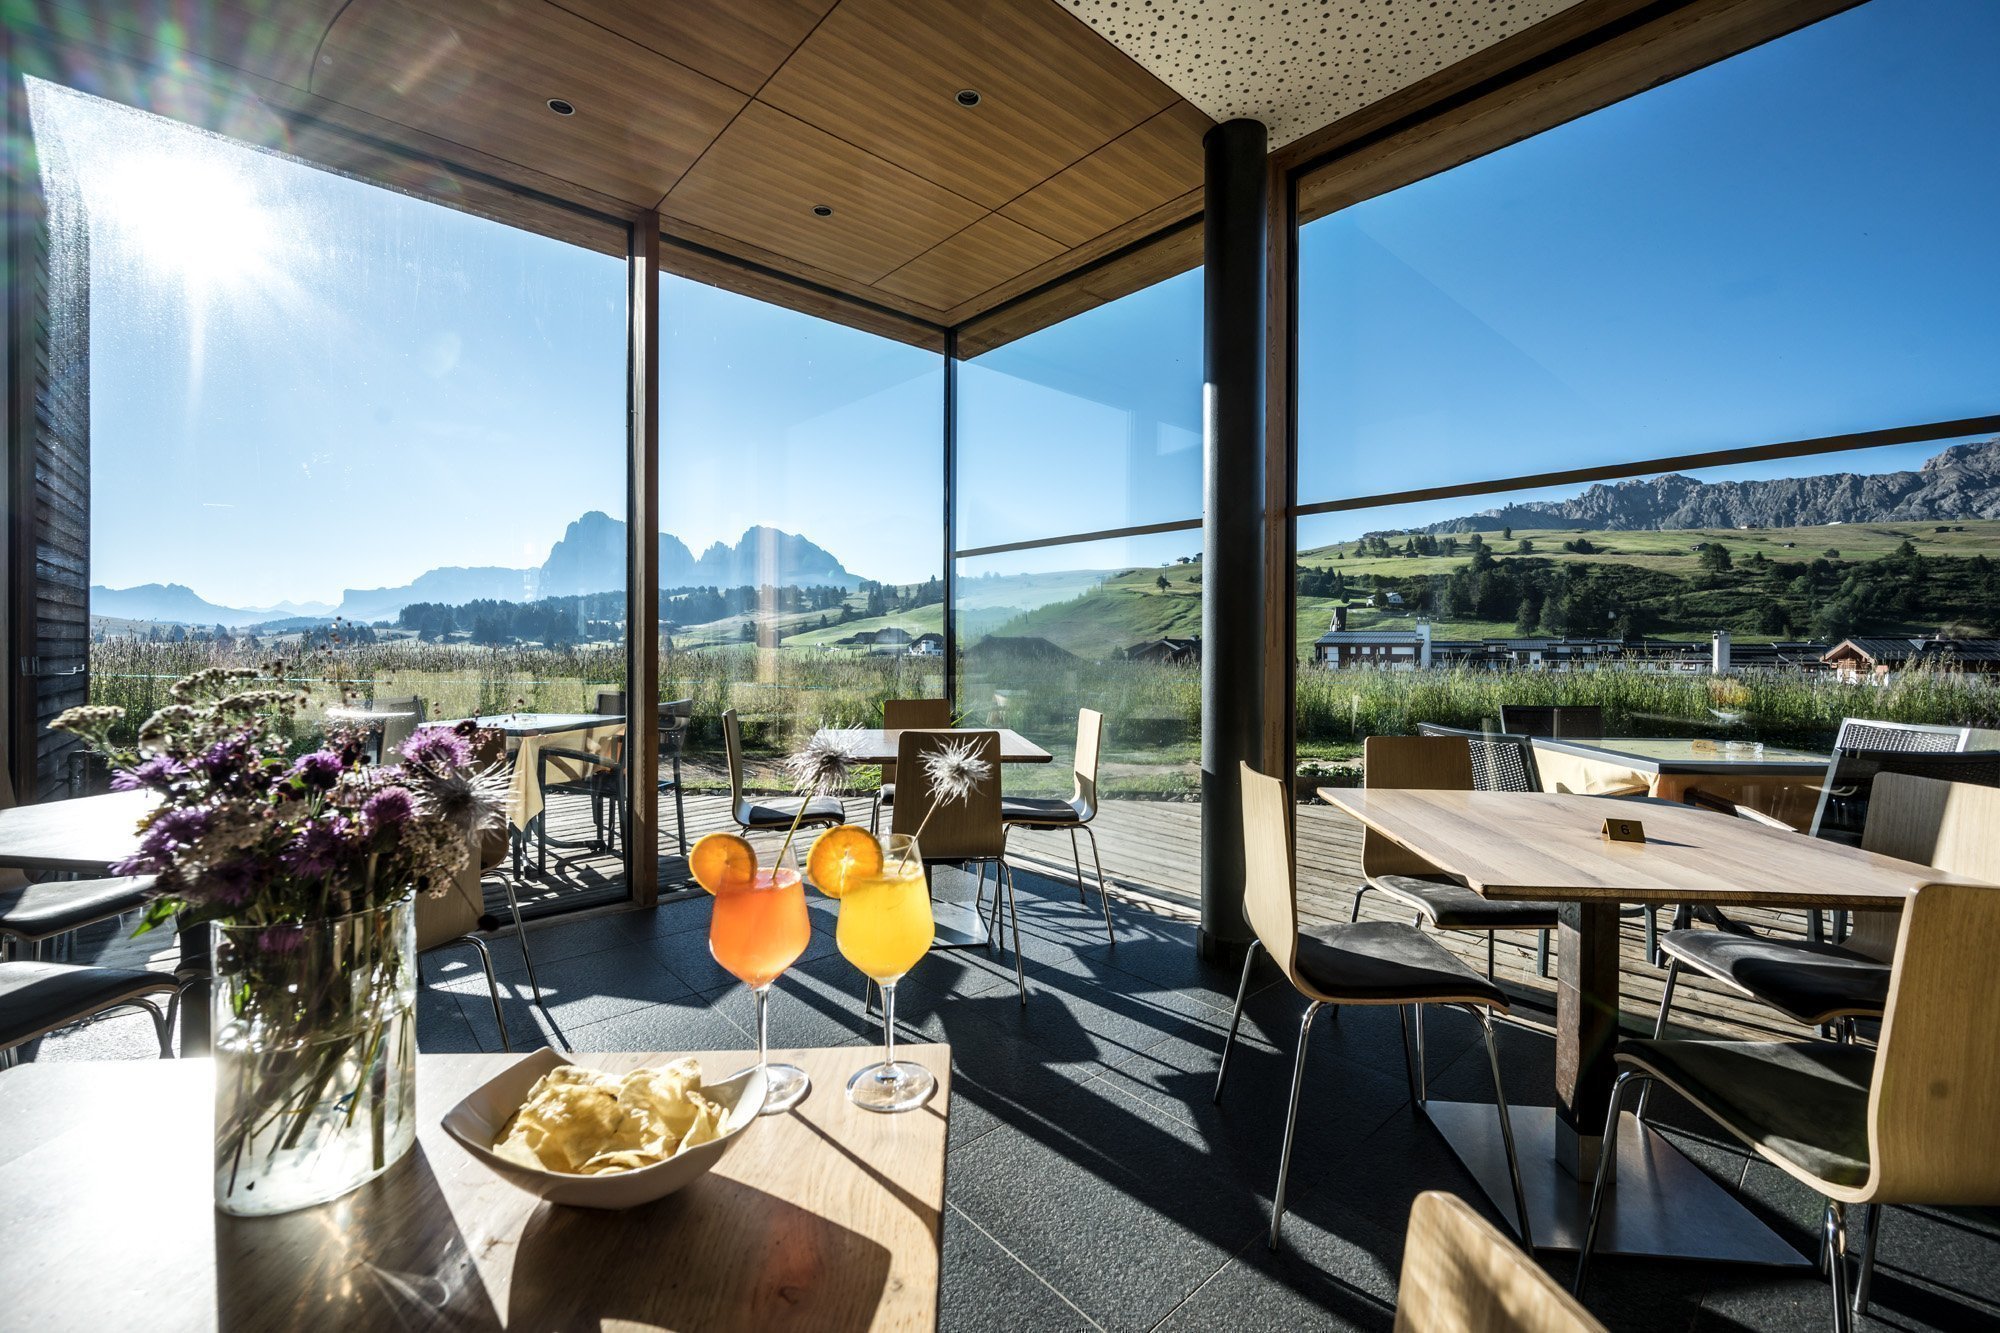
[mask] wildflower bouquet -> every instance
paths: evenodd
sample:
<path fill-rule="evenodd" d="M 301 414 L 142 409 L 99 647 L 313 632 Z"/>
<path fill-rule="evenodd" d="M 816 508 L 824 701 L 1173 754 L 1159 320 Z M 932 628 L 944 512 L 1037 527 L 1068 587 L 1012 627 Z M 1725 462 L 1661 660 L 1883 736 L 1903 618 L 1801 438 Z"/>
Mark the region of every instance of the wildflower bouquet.
<path fill-rule="evenodd" d="M 325 747 L 293 759 L 284 740 L 309 696 L 286 684 L 282 663 L 265 672 L 211 668 L 174 684 L 171 703 L 142 723 L 134 748 L 111 742 L 122 708 L 73 708 L 51 725 L 79 736 L 111 763 L 114 789 L 152 791 L 160 803 L 146 818 L 138 851 L 114 870 L 158 877 L 141 931 L 176 920 L 181 930 L 212 923 L 217 1070 L 217 1202 L 226 1212 L 274 1213 L 335 1197 L 380 1172 L 409 1148 L 414 1132 L 414 895 L 442 896 L 473 855 L 474 839 L 499 819 L 505 778 L 472 768 L 469 737 L 443 727 L 417 731 L 391 765 L 368 763 L 360 734 L 335 732 Z"/>

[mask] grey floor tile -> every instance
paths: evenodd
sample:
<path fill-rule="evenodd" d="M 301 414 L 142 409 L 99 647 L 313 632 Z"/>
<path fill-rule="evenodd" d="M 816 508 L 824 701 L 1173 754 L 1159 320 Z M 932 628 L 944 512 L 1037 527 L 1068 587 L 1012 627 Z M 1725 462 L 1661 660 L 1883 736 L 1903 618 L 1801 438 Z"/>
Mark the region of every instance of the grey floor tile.
<path fill-rule="evenodd" d="M 673 1054 L 710 1050 L 753 1049 L 755 1036 L 737 1025 L 719 1007 L 694 995 L 678 1001 L 652 1005 L 589 1024 L 564 1029 L 572 1049 L 577 1052 L 654 1052 Z"/>
<path fill-rule="evenodd" d="M 1040 1333 L 1044 1330 L 1085 1330 L 1097 1326 L 957 1209 L 948 1205 L 943 1218 L 942 1259 L 938 1327 L 941 1333 Z"/>
<path fill-rule="evenodd" d="M 1224 1328 L 1382 1330 L 1393 1326 L 1397 1270 L 1400 1264 L 1401 1238 L 1381 1232 L 1354 1213 L 1331 1207 L 1305 1209 L 1287 1216 L 1279 1250 L 1271 1253 L 1261 1231 L 1239 1253 L 1236 1259 L 1189 1297 L 1159 1327 L 1162 1333 L 1187 1333 Z"/>

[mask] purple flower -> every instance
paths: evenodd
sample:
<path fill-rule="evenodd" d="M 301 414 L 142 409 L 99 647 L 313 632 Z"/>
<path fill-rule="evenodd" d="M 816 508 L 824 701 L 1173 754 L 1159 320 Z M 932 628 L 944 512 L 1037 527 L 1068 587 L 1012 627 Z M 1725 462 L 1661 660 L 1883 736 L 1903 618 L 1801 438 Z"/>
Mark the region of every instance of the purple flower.
<path fill-rule="evenodd" d="M 289 776 L 300 780 L 306 787 L 321 791 L 332 790 L 344 769 L 341 757 L 331 751 L 321 750 L 301 756 L 291 768 Z"/>
<path fill-rule="evenodd" d="M 195 762 L 194 767 L 213 784 L 220 786 L 229 785 L 232 779 L 240 775 L 255 757 L 252 732 L 246 731 L 231 738 L 215 743 Z"/>
<path fill-rule="evenodd" d="M 468 741 L 450 728 L 442 726 L 428 726 L 419 729 L 402 745 L 400 753 L 405 760 L 414 765 L 427 768 L 448 767 L 463 768 L 471 762 L 471 750 Z"/>
<path fill-rule="evenodd" d="M 294 873 L 307 878 L 325 877 L 333 873 L 351 850 L 349 843 L 354 827 L 345 817 L 336 816 L 330 819 L 307 823 L 299 830 L 283 853 L 283 861 Z"/>
<path fill-rule="evenodd" d="M 259 866 L 253 860 L 236 859 L 212 867 L 202 879 L 196 889 L 201 899 L 226 907 L 238 907 L 249 901 L 256 891 L 261 877 Z"/>
<path fill-rule="evenodd" d="M 416 813 L 415 801 L 411 793 L 403 787 L 389 786 L 377 791 L 367 799 L 362 809 L 363 818 L 370 828 L 377 830 L 393 829 L 407 823 Z"/>
<path fill-rule="evenodd" d="M 263 952 L 284 955 L 296 952 L 303 944 L 304 934 L 300 926 L 290 923 L 281 923 L 264 928 L 257 936 L 257 946 Z"/>
<path fill-rule="evenodd" d="M 117 770 L 111 778 L 110 787 L 112 791 L 129 791 L 144 788 L 165 792 L 173 781 L 185 775 L 187 771 L 183 765 L 168 755 L 155 755 L 133 768 Z"/>

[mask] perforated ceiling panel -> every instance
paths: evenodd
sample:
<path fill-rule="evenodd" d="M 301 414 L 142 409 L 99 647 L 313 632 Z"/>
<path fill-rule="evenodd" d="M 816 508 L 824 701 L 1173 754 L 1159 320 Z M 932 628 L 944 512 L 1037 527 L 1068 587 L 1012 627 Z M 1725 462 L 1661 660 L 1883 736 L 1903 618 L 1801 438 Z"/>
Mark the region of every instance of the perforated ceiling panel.
<path fill-rule="evenodd" d="M 1062 4 L 1216 121 L 1245 116 L 1265 121 L 1275 147 L 1347 115 L 1571 6 L 1576 0 L 1058 0 Z"/>

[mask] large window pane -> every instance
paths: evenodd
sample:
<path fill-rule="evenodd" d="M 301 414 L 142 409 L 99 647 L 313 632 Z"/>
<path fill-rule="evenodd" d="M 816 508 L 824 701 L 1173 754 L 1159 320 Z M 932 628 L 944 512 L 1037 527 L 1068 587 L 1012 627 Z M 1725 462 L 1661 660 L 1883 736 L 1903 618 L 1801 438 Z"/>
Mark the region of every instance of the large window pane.
<path fill-rule="evenodd" d="M 626 459 L 623 266 L 616 260 L 365 184 L 46 83 L 31 82 L 31 109 L 52 215 L 51 318 L 67 346 L 87 349 L 61 402 L 87 404 L 87 474 L 73 483 L 88 515 L 92 698 L 146 716 L 174 678 L 208 664 L 259 665 L 281 658 L 327 702 L 418 698 L 432 719 L 515 710 L 583 712 L 625 681 L 622 517 Z M 571 861 L 545 885 L 556 897 L 587 889 L 622 893 L 620 858 L 599 854 Z M 316 713 L 296 743 L 317 742 Z"/>
<path fill-rule="evenodd" d="M 733 707 L 742 719 L 753 786 L 789 790 L 776 764 L 798 739 L 820 726 L 877 726 L 885 699 L 942 697 L 943 360 L 942 355 L 670 275 L 662 285 L 662 697 L 694 701 L 689 747 L 697 786 L 726 790 L 720 715 Z"/>
<path fill-rule="evenodd" d="M 2000 132 L 2000 87 L 1987 74 L 2000 34 L 2000 8 L 1981 0 L 1878 0 L 1485 157 L 1306 225 L 1300 233 L 1299 499 L 1309 502 L 1990 414 L 2000 402 L 2000 254 L 1990 242 L 1996 188 L 1989 146 Z"/>
<path fill-rule="evenodd" d="M 1201 273 L 1197 270 L 1162 282 L 971 359 L 959 368 L 957 439 L 957 548 L 962 550 L 1198 517 L 1201 504 Z"/>

